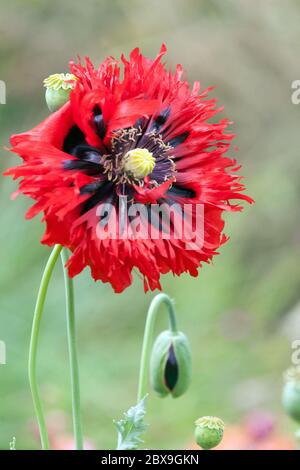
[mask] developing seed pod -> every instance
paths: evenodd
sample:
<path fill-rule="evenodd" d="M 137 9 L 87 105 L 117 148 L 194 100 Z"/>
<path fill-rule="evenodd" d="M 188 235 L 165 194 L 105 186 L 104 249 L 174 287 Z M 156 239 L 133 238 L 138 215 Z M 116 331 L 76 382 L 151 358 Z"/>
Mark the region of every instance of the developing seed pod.
<path fill-rule="evenodd" d="M 43 81 L 44 85 L 46 88 L 45 98 L 48 107 L 51 112 L 55 112 L 65 104 L 69 100 L 69 96 L 71 91 L 74 87 L 77 79 L 74 75 L 69 73 L 65 74 L 61 73 L 62 74 L 57 74 L 51 75 Z"/>
<path fill-rule="evenodd" d="M 157 338 L 154 344 L 151 357 L 150 366 L 150 379 L 152 387 L 161 397 L 171 394 L 174 398 L 181 396 L 187 389 L 190 383 L 191 377 L 191 354 L 188 339 L 182 332 L 173 332 L 168 330 L 161 333 Z"/>
<path fill-rule="evenodd" d="M 288 369 L 284 375 L 285 383 L 283 390 L 282 399 L 283 406 L 286 412 L 290 417 L 296 421 L 300 422 L 300 366 L 296 367 L 292 367 Z"/>
<path fill-rule="evenodd" d="M 224 432 L 224 422 L 220 418 L 216 417 L 209 416 L 205 416 L 198 419 L 195 423 L 196 426 L 195 431 L 195 439 L 197 443 L 202 449 L 207 450 L 211 449 L 217 446 L 222 440 Z"/>

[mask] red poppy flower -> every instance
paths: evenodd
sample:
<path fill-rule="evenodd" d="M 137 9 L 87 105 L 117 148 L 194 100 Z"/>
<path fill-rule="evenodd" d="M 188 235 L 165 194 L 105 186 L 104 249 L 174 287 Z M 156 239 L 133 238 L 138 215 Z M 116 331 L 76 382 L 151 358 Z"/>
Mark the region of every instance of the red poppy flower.
<path fill-rule="evenodd" d="M 124 71 L 121 78 L 119 63 L 110 56 L 96 70 L 88 57 L 85 64 L 70 62 L 71 72 L 77 77 L 76 84 L 67 103 L 32 130 L 11 137 L 12 151 L 22 157 L 24 163 L 4 173 L 21 179 L 17 193 L 23 193 L 36 201 L 25 216 L 30 218 L 41 212 L 47 227 L 42 242 L 48 245 L 61 244 L 73 251 L 68 263 L 69 275 L 73 277 L 89 265 L 94 279 L 110 282 L 117 293 L 132 284 L 132 269 L 137 268 L 143 276 L 145 289 L 160 288 L 160 274 L 171 272 L 177 276 L 186 271 L 195 277 L 202 262 L 209 262 L 227 238 L 223 233 L 222 211 L 241 210 L 240 206 L 231 202 L 240 199 L 252 202 L 250 198 L 240 193 L 244 188 L 236 172 L 239 168 L 234 160 L 225 156 L 234 135 L 225 131 L 230 123 L 226 118 L 214 123 L 208 121 L 221 110 L 213 99 L 206 99 L 209 89 L 201 92 L 199 83 L 195 83 L 191 89 L 183 77 L 182 67 L 177 65 L 175 73 L 169 72 L 160 61 L 166 50 L 164 45 L 155 60 L 146 59 L 137 48 L 131 52 L 129 60 L 122 56 Z M 142 238 L 99 236 L 99 232 L 108 232 L 103 220 L 109 221 L 110 213 L 99 215 L 99 206 L 106 203 L 119 215 L 118 225 L 135 219 L 128 212 L 131 205 L 138 203 L 150 214 L 149 206 L 164 204 L 168 207 L 187 205 L 192 225 L 195 221 L 197 204 L 203 207 L 204 227 L 202 245 L 187 250 L 185 237 L 175 237 L 177 215 L 173 219 L 169 238 L 160 237 L 164 230 L 160 215 L 155 222 L 150 217 L 143 221 L 153 227 L 156 236 Z M 128 203 L 124 210 L 122 196 L 126 197 Z"/>

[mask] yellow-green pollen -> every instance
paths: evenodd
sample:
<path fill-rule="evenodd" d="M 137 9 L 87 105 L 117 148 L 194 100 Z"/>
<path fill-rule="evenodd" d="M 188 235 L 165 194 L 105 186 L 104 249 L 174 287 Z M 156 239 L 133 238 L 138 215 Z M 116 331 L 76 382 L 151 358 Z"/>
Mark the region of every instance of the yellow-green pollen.
<path fill-rule="evenodd" d="M 137 179 L 142 179 L 148 175 L 152 172 L 155 166 L 155 159 L 152 153 L 145 148 L 137 148 L 127 152 L 124 157 L 124 168 L 125 172 L 131 175 Z"/>
<path fill-rule="evenodd" d="M 59 89 L 66 90 L 72 90 L 74 87 L 77 80 L 77 78 L 74 74 L 66 73 L 67 74 L 61 73 L 57 73 L 52 75 L 51 75 L 45 79 L 44 79 L 43 83 L 46 88 L 49 89 L 56 91 L 61 90 Z"/>

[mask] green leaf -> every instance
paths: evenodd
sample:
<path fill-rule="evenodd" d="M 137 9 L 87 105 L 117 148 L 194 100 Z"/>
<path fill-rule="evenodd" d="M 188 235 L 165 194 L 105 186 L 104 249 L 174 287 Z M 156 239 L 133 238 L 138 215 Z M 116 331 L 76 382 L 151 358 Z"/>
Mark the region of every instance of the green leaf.
<path fill-rule="evenodd" d="M 124 414 L 124 418 L 118 421 L 113 421 L 118 431 L 118 439 L 117 450 L 137 450 L 139 446 L 143 441 L 141 437 L 144 433 L 147 427 L 144 421 L 145 413 L 146 415 L 145 403 L 146 397 L 137 404 L 138 405 L 133 406 Z"/>

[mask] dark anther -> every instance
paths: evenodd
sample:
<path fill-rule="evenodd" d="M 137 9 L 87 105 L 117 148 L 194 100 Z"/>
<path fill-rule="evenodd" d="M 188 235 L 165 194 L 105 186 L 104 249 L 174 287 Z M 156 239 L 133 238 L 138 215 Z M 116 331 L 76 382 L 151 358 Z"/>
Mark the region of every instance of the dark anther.
<path fill-rule="evenodd" d="M 187 131 L 173 138 L 169 141 L 167 143 L 173 147 L 175 147 L 184 142 L 187 138 L 189 134 L 189 132 Z"/>
<path fill-rule="evenodd" d="M 165 124 L 170 114 L 170 109 L 169 107 L 165 109 L 156 117 L 155 117 L 151 126 L 150 131 L 154 131 L 159 132 L 164 124 Z"/>
<path fill-rule="evenodd" d="M 105 135 L 106 131 L 106 127 L 104 123 L 103 116 L 101 109 L 100 110 L 99 106 L 96 106 L 94 109 L 94 122 L 96 127 L 97 133 L 101 139 L 103 139 Z"/>
<path fill-rule="evenodd" d="M 171 345 L 168 352 L 168 356 L 164 372 L 164 377 L 165 383 L 169 390 L 172 391 L 175 387 L 178 380 L 179 373 L 177 360 L 175 354 L 173 345 Z"/>

